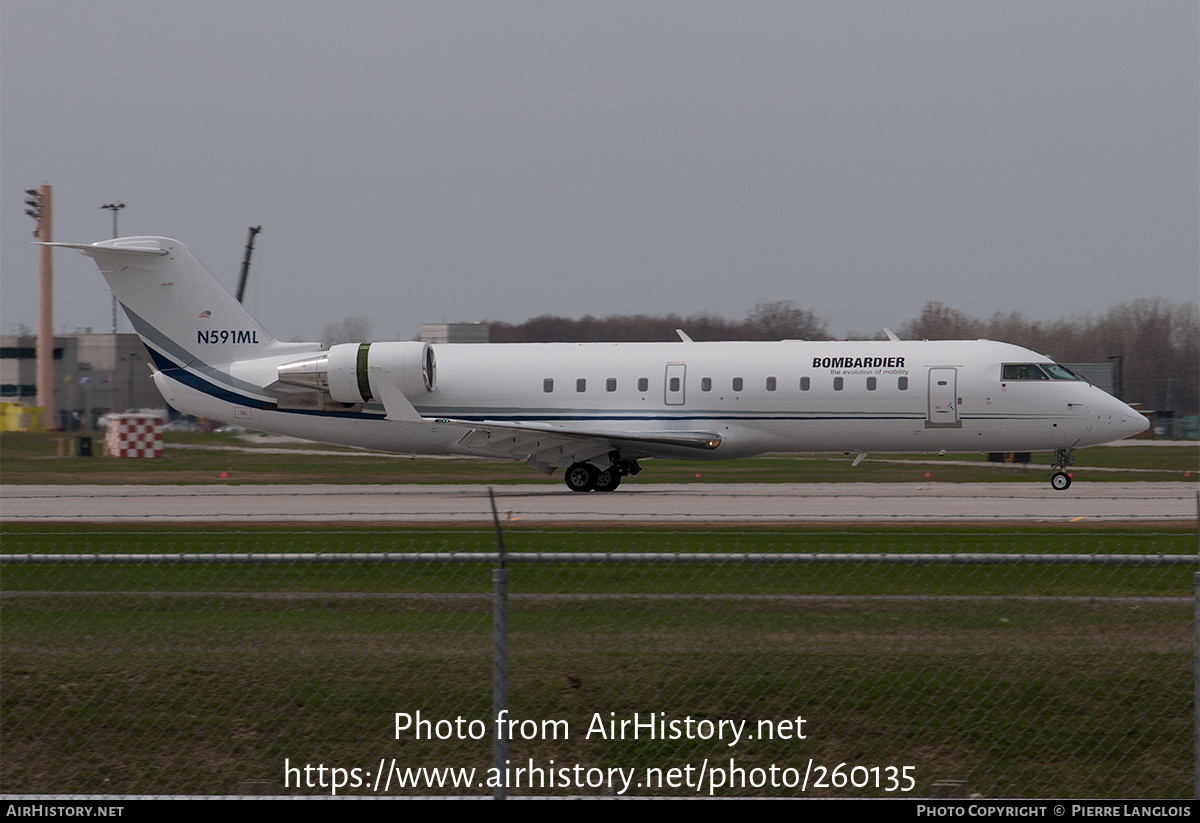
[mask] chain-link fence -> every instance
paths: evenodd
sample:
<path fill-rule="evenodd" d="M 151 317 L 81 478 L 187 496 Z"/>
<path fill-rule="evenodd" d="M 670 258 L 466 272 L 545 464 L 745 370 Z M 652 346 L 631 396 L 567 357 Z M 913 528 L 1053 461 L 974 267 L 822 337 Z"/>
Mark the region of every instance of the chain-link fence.
<path fill-rule="evenodd" d="M 942 790 L 1014 797 L 1189 797 L 1194 792 L 1194 534 L 772 533 L 507 533 L 507 751 L 501 772 L 493 770 L 493 571 L 498 559 L 491 533 L 290 533 L 266 530 L 239 534 L 9 534 L 5 538 L 0 619 L 0 786 L 5 793 L 492 795 L 498 780 L 509 794 L 929 796 Z"/>

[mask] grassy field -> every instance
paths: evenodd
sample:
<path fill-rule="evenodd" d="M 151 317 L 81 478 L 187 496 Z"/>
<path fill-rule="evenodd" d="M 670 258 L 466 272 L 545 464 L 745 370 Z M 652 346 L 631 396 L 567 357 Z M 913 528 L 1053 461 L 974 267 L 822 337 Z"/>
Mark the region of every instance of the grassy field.
<path fill-rule="evenodd" d="M 812 566 L 558 563 L 509 564 L 510 715 L 521 720 L 564 720 L 570 736 L 553 740 L 541 733 L 512 741 L 508 759 L 519 765 L 648 770 L 730 763 L 746 769 L 862 766 L 856 777 L 911 765 L 916 786 L 905 794 L 874 785 L 808 788 L 807 795 L 927 796 L 933 780 L 959 779 L 988 796 L 1187 797 L 1192 792 L 1192 577 L 1196 566 Z M 381 758 L 402 767 L 489 767 L 491 740 L 421 739 L 394 731 L 394 713 L 421 711 L 425 719 L 488 719 L 491 699 L 491 564 L 377 564 L 334 563 L 275 566 L 261 564 L 0 566 L 0 729 L 0 782 L 6 792 L 239 793 L 329 794 L 331 790 L 284 788 L 284 760 L 377 772 Z M 506 530 L 506 545 L 513 552 L 926 552 L 1196 554 L 1194 529 L 1121 532 L 863 529 L 854 530 L 573 533 L 530 529 Z M 492 551 L 492 533 L 467 529 L 178 532 L 168 529 L 18 528 L 4 527 L 2 553 Z M 631 719 L 634 712 L 678 719 L 756 723 L 806 717 L 804 740 L 604 739 L 586 732 L 596 719 Z M 716 795 L 797 795 L 797 787 L 717 787 Z M 694 795 L 693 790 L 641 786 L 631 793 Z M 580 789 L 534 788 L 534 794 L 580 794 Z M 398 793 L 465 793 L 427 786 Z"/>
<path fill-rule="evenodd" d="M 686 564 L 654 563 L 608 563 L 584 566 L 590 591 L 597 593 L 744 592 L 775 594 L 887 595 L 892 594 L 1050 595 L 1091 594 L 1099 596 L 1154 595 L 1186 596 L 1190 590 L 1190 569 L 1180 566 L 1130 566 L 994 565 L 967 580 L 955 565 L 807 565 L 713 564 L 708 578 L 699 580 Z M 506 551 L 552 555 L 557 552 L 628 553 L 847 553 L 1128 554 L 1147 555 L 1196 553 L 1196 531 L 1191 527 L 1143 532 L 1085 532 L 1061 527 L 1022 532 L 1001 532 L 956 528 L 921 531 L 876 528 L 854 530 L 760 531 L 606 531 L 587 534 L 541 529 L 506 529 Z M 332 563 L 265 564 L 244 563 L 79 565 L 6 565 L 3 591 L 360 592 L 490 593 L 491 585 L 486 563 L 449 561 L 433 563 Z M 319 553 L 329 558 L 352 552 L 461 552 L 494 553 L 495 533 L 473 529 L 444 530 L 407 527 L 392 531 L 369 529 L 283 531 L 268 527 L 235 531 L 173 531 L 166 526 L 132 531 L 120 526 L 56 526 L 6 525 L 0 555 L 24 553 L 152 554 Z M 528 591 L 554 591 L 565 575 L 581 573 L 579 563 L 540 562 L 522 565 L 518 584 Z"/>
<path fill-rule="evenodd" d="M 166 433 L 164 459 L 128 459 L 59 457 L 60 448 L 70 455 L 75 439 L 58 433 L 0 433 L 0 478 L 4 483 L 39 484 L 88 483 L 114 484 L 175 483 L 561 483 L 561 473 L 550 478 L 523 465 L 507 461 L 472 459 L 438 459 L 372 454 L 275 438 L 245 439 L 235 434 Z M 984 455 L 874 455 L 855 468 L 846 454 L 774 456 L 722 462 L 645 461 L 643 473 L 622 482 L 631 483 L 736 482 L 895 482 L 933 480 L 948 482 L 991 481 L 1045 483 L 1052 455 L 1038 452 L 1030 464 L 990 464 Z M 1076 475 L 1092 480 L 1194 480 L 1200 472 L 1200 446 L 1130 446 L 1089 448 L 1077 452 Z M 94 435 L 98 454 L 103 436 Z"/>

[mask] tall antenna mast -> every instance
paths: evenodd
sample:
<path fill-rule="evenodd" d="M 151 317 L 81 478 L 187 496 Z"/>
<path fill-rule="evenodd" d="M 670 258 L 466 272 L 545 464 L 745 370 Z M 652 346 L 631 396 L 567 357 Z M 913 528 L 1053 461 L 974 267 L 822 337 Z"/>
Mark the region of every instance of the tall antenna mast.
<path fill-rule="evenodd" d="M 249 270 L 251 256 L 253 251 L 255 236 L 261 231 L 262 227 L 258 226 L 249 228 L 249 234 L 244 254 L 236 296 L 239 303 L 244 303 L 243 299 Z"/>

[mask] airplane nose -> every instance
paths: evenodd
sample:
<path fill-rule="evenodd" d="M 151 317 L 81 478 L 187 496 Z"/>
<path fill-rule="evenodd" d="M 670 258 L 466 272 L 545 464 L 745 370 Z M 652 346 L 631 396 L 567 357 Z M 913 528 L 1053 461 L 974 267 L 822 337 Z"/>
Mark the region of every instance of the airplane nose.
<path fill-rule="evenodd" d="M 1123 402 L 1114 399 L 1115 408 L 1112 412 L 1112 421 L 1120 434 L 1120 438 L 1127 438 L 1145 431 L 1150 427 L 1150 421 L 1144 416 Z"/>

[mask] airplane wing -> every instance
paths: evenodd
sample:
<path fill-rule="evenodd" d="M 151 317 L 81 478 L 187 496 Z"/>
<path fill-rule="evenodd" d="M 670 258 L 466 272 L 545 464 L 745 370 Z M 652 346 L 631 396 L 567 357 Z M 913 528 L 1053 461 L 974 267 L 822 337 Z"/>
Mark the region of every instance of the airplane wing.
<path fill-rule="evenodd" d="M 628 458 L 653 457 L 665 447 L 713 450 L 721 444 L 721 436 L 712 432 L 686 431 L 660 431 L 637 433 L 591 429 L 579 430 L 540 424 L 526 424 L 491 421 L 473 421 L 437 418 L 423 418 L 408 399 L 387 377 L 382 369 L 369 369 L 371 391 L 384 405 L 387 419 L 407 423 L 434 423 L 461 427 L 468 430 L 457 444 L 479 454 L 522 461 L 549 475 L 558 467 L 603 456 L 614 450 L 620 450 Z"/>
<path fill-rule="evenodd" d="M 614 450 L 620 450 L 625 458 L 653 457 L 663 452 L 665 447 L 713 450 L 721 444 L 720 435 L 710 432 L 676 431 L 657 431 L 644 433 L 614 432 L 599 430 L 579 430 L 539 425 L 439 419 L 438 423 L 460 426 L 468 430 L 457 444 L 485 455 L 522 461 L 549 475 L 558 467 L 601 457 Z"/>

